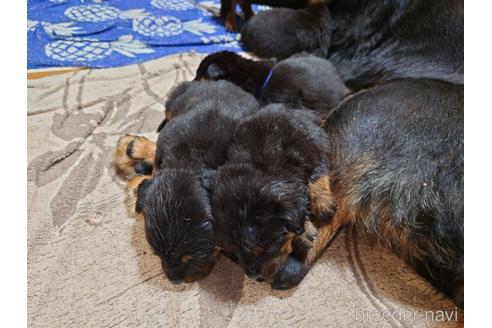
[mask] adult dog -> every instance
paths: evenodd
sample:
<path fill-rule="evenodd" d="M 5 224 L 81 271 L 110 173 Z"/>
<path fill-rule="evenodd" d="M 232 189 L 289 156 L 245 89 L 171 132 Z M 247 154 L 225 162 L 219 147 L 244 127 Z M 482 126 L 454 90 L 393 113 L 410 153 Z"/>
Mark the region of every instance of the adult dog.
<path fill-rule="evenodd" d="M 464 71 L 464 0 L 388 0 L 382 1 L 360 0 L 333 0 L 328 3 L 331 20 L 331 38 L 327 58 L 332 61 L 351 89 L 357 90 L 397 78 L 429 78 L 462 84 Z M 269 51 L 269 57 L 284 58 L 292 54 L 285 53 L 284 49 L 311 50 L 299 48 L 297 37 L 284 33 L 280 27 L 286 25 L 285 16 L 280 10 L 276 16 L 273 11 L 259 13 L 250 19 L 241 31 L 243 43 L 258 54 Z M 315 42 L 330 38 L 330 34 L 319 30 L 316 35 L 312 36 L 311 26 L 301 33 Z M 284 45 L 276 51 L 270 46 L 280 42 Z M 299 25 L 294 20 L 290 25 Z M 288 16 L 295 20 L 296 16 Z"/>

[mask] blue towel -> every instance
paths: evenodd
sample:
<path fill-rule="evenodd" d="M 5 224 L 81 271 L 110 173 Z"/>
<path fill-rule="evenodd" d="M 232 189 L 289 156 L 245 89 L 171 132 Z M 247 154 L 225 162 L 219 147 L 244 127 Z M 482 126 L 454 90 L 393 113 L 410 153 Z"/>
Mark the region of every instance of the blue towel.
<path fill-rule="evenodd" d="M 102 68 L 120 66 L 137 63 L 172 54 L 191 51 L 207 53 L 225 50 L 238 51 L 242 50 L 239 40 L 239 34 L 226 32 L 223 22 L 219 16 L 220 0 L 28 0 L 28 68 L 35 68 L 69 66 Z M 255 10 L 267 9 L 260 6 Z"/>

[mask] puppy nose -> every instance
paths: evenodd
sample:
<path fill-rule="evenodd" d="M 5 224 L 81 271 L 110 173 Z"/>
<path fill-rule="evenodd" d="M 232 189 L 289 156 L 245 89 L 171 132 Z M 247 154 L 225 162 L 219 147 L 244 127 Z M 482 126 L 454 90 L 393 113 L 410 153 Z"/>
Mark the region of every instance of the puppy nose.
<path fill-rule="evenodd" d="M 183 282 L 183 278 L 181 277 L 177 274 L 171 271 L 167 271 L 169 272 L 166 272 L 166 276 L 168 279 L 168 280 L 174 284 L 179 284 Z"/>
<path fill-rule="evenodd" d="M 167 268 L 163 265 L 164 272 L 168 280 L 175 284 L 179 284 L 179 283 L 183 282 L 183 274 L 178 271 L 168 268 Z"/>

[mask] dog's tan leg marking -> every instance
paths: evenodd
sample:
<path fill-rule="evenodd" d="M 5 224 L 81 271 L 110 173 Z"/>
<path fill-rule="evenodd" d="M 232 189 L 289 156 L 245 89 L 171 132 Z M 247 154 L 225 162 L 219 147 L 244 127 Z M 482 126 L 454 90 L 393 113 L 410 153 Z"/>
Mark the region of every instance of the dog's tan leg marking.
<path fill-rule="evenodd" d="M 236 11 L 236 7 L 238 0 L 231 0 L 230 3 L 230 8 L 228 12 L 226 13 L 225 22 L 225 27 L 227 31 L 233 32 L 236 30 L 235 21 Z"/>
<path fill-rule="evenodd" d="M 135 209 L 137 200 L 137 193 L 139 185 L 144 181 L 151 178 L 151 176 L 136 176 L 129 180 L 129 181 L 127 185 L 127 194 L 126 205 L 128 213 L 130 217 L 134 217 L 138 219 L 143 219 L 143 215 L 141 213 L 137 213 Z"/>
<path fill-rule="evenodd" d="M 125 176 L 128 180 L 135 175 L 134 167 L 139 161 L 145 160 L 154 163 L 156 148 L 156 144 L 148 139 L 147 138 L 133 135 L 124 135 L 119 139 L 114 152 L 113 159 L 114 165 L 118 173 Z"/>
<path fill-rule="evenodd" d="M 254 17 L 254 12 L 252 9 L 251 4 L 249 1 L 245 0 L 239 0 L 239 4 L 244 14 L 246 20 L 250 19 L 253 15 Z"/>
<path fill-rule="evenodd" d="M 307 189 L 310 200 L 311 214 L 316 218 L 328 222 L 333 216 L 335 212 L 336 208 L 336 202 L 330 188 L 330 182 L 328 176 L 321 176 L 317 181 L 308 183 Z"/>

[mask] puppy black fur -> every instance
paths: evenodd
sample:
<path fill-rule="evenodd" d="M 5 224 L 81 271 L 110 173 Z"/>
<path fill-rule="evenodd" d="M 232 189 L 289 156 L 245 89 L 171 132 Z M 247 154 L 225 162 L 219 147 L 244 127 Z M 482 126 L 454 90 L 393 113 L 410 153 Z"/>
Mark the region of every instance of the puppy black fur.
<path fill-rule="evenodd" d="M 221 83 L 213 84 L 197 81 L 191 81 L 182 83 L 173 89 L 169 94 L 165 105 L 166 109 L 166 117 L 158 128 L 158 133 L 162 130 L 170 120 L 178 116 L 186 113 L 193 109 L 206 108 L 204 109 L 219 108 L 224 108 L 228 112 L 228 116 L 232 116 L 235 119 L 240 119 L 244 115 L 243 110 L 255 110 L 259 109 L 259 105 L 254 97 L 240 90 L 235 86 L 230 83 Z M 203 133 L 199 128 L 197 132 Z"/>
<path fill-rule="evenodd" d="M 286 260 L 289 253 L 290 241 L 294 235 L 302 234 L 305 218 L 308 214 L 308 200 L 306 194 L 305 181 L 287 176 L 273 176 L 253 167 L 249 164 L 227 164 L 220 168 L 211 198 L 215 218 L 217 223 L 216 227 L 217 237 L 221 246 L 231 254 L 244 269 L 247 275 L 255 279 L 266 279 L 270 281 L 275 272 Z"/>
<path fill-rule="evenodd" d="M 405 77 L 438 79 L 459 84 L 463 84 L 464 62 L 464 6 L 462 0 L 438 0 L 434 1 L 420 0 L 411 1 L 405 0 L 374 1 L 370 0 L 334 0 L 329 3 L 331 22 L 324 17 L 320 17 L 320 22 L 311 21 L 309 25 L 294 13 L 287 17 L 287 12 L 277 9 L 259 13 L 247 22 L 241 32 L 243 41 L 247 47 L 260 56 L 269 57 L 284 58 L 296 51 L 311 51 L 318 48 L 327 49 L 326 44 L 330 44 L 329 50 L 321 53 L 333 62 L 351 89 L 357 90 L 390 80 Z M 325 26 L 330 25 L 332 33 L 320 32 L 318 25 Z M 301 29 L 308 30 L 302 33 L 304 40 L 297 36 Z M 290 27 L 295 28 L 295 32 L 290 31 Z M 323 44 L 317 45 L 321 39 Z"/>
<path fill-rule="evenodd" d="M 215 170 L 226 161 L 228 147 L 237 125 L 241 119 L 257 111 L 260 107 L 254 97 L 227 81 L 206 81 L 202 82 L 189 82 L 177 89 L 184 93 L 169 100 L 168 106 L 181 113 L 172 119 L 161 131 L 158 138 L 155 159 L 156 171 L 153 178 L 146 181 L 139 186 L 138 191 L 137 208 L 144 214 L 146 234 L 149 243 L 161 258 L 164 271 L 170 280 L 175 282 L 195 280 L 207 274 L 211 268 L 218 254 L 213 232 L 215 224 L 211 210 L 208 194 L 215 175 Z"/>
<path fill-rule="evenodd" d="M 261 12 L 249 19 L 241 30 L 241 40 L 250 50 L 260 57 L 269 58 L 285 59 L 298 52 L 306 51 L 325 58 L 328 56 L 331 36 L 331 31 L 330 14 L 326 5 L 321 3 L 321 5 L 311 6 L 301 9 L 278 8 Z"/>
<path fill-rule="evenodd" d="M 233 52 L 223 51 L 209 55 L 203 59 L 197 70 L 196 80 L 225 80 L 230 81 L 256 96 L 261 104 L 281 103 L 293 108 L 306 108 L 314 110 L 322 114 L 326 114 L 328 110 L 336 106 L 350 92 L 333 65 L 327 60 L 306 53 L 298 54 L 276 63 L 272 60 L 262 60 L 256 61 L 245 58 Z"/>
<path fill-rule="evenodd" d="M 255 278 L 259 277 L 270 282 L 274 280 L 274 276 L 291 252 L 291 243 L 294 236 L 303 234 L 306 217 L 316 211 L 311 210 L 314 205 L 308 191 L 308 185 L 329 174 L 326 135 L 316 123 L 316 117 L 309 112 L 298 110 L 286 110 L 282 105 L 270 105 L 243 121 L 237 129 L 228 153 L 228 165 L 221 167 L 212 194 L 212 201 L 220 243 L 227 250 L 234 254 L 249 275 Z M 329 220 L 334 211 L 334 204 L 330 203 L 325 213 L 319 215 L 322 220 Z"/>

